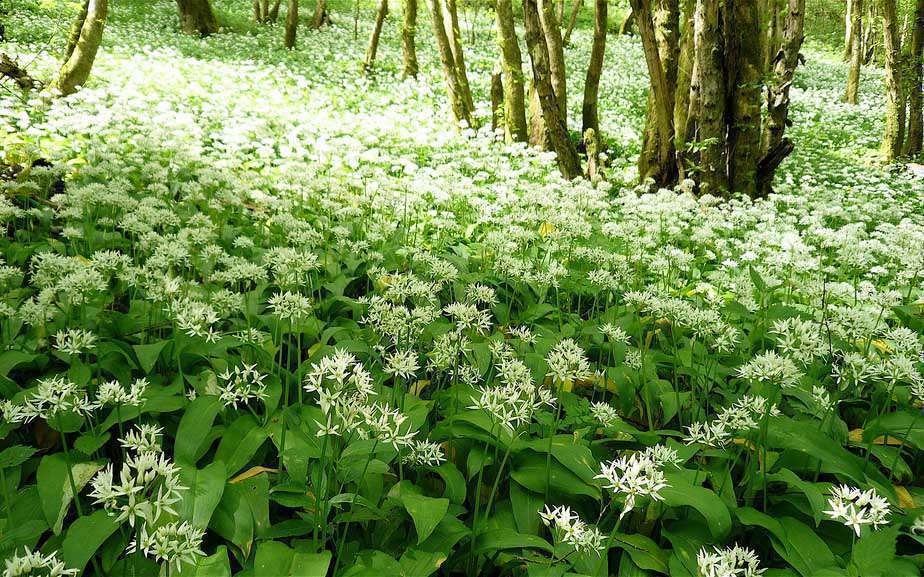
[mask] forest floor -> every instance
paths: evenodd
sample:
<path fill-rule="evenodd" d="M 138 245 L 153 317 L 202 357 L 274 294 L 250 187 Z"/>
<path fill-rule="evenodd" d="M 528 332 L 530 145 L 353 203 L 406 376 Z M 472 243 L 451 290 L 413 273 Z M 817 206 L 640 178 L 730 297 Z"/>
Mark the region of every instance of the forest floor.
<path fill-rule="evenodd" d="M 777 172 L 776 193 L 763 200 L 700 198 L 678 189 L 644 193 L 634 185 L 648 82 L 638 38 L 610 35 L 600 91 L 601 128 L 609 147 L 604 182 L 563 182 L 550 153 L 501 142 L 489 129 L 488 81 L 498 53 L 488 13 L 461 13 L 466 57 L 481 128 L 453 127 L 423 2 L 418 33 L 420 78 L 402 81 L 399 13 L 388 17 L 373 75 L 360 75 L 374 8 L 364 3 L 357 36 L 350 7 L 334 3 L 333 25 L 314 32 L 301 26 L 295 51 L 282 48 L 282 26 L 254 26 L 245 0 L 214 1 L 227 31 L 202 39 L 178 34 L 174 2 L 117 1 L 89 81 L 77 94 L 58 100 L 0 90 L 0 122 L 7 165 L 42 158 L 49 162 L 1 185 L 0 218 L 10 233 L 0 240 L 0 387 L 3 445 L 26 447 L 5 468 L 1 529 L 0 556 L 25 546 L 60 552 L 69 567 L 99 563 L 111 576 L 145 561 L 126 551 L 132 536 L 166 518 L 125 522 L 101 511 L 126 507 L 102 467 L 127 461 L 144 439 L 118 443 L 114 430 L 144 423 L 152 451 L 174 461 L 188 490 L 178 500 L 176 517 L 195 527 L 190 547 L 221 567 L 212 574 L 278 575 L 264 561 L 305 553 L 359 575 L 502 574 L 528 563 L 531 575 L 603 575 L 610 560 L 623 575 L 695 575 L 702 548 L 739 544 L 757 549 L 768 576 L 918 575 L 924 518 L 911 515 L 924 501 L 921 471 L 924 440 L 917 409 L 924 400 L 921 280 L 924 275 L 924 183 L 877 161 L 884 100 L 879 70 L 864 70 L 859 107 L 840 104 L 846 69 L 831 51 L 810 42 L 793 89 L 793 153 Z M 51 1 L 18 0 L 0 47 L 42 80 L 54 77 L 70 18 Z M 540 507 L 566 505 L 600 528 L 579 551 L 540 523 Z M 591 33 L 584 18 L 568 49 L 570 126 L 577 126 Z M 863 535 L 826 509 L 860 496 L 837 485 L 848 484 L 886 499 L 894 516 L 864 509 Z M 636 501 L 612 490 L 620 452 L 653 486 Z M 62 454 L 79 462 L 87 515 L 71 509 Z M 66 434 L 71 446 L 33 437 L 38 416 Z M 59 394 L 82 406 L 63 423 L 43 395 Z M 129 385 L 142 389 L 129 411 L 105 398 Z M 601 561 L 602 534 L 625 533 Z M 159 574 L 148 560 L 137 575 Z"/>

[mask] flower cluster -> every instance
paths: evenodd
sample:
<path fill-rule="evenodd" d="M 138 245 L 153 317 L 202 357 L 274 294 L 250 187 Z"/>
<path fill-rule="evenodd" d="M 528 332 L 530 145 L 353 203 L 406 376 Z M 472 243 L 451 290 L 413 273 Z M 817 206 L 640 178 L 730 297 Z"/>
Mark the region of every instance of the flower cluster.
<path fill-rule="evenodd" d="M 830 509 L 823 512 L 830 518 L 841 522 L 855 532 L 859 538 L 863 526 L 870 526 L 875 529 L 887 524 L 890 511 L 890 506 L 887 500 L 878 494 L 875 489 L 869 489 L 865 491 L 845 485 L 832 487 L 831 497 L 827 501 Z"/>

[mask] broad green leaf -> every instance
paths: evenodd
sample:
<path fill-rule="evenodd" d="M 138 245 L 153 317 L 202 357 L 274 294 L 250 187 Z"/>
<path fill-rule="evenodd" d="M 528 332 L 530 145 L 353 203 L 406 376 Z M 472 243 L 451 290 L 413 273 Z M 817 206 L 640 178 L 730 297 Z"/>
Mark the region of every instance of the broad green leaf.
<path fill-rule="evenodd" d="M 484 532 L 478 535 L 475 540 L 474 552 L 480 554 L 502 550 L 515 549 L 539 549 L 550 553 L 555 549 L 546 540 L 538 536 L 519 533 L 510 529 L 498 529 Z"/>
<path fill-rule="evenodd" d="M 711 490 L 698 486 L 689 485 L 681 475 L 668 473 L 666 476 L 669 486 L 662 489 L 660 493 L 665 505 L 670 507 L 689 506 L 699 512 L 707 521 L 710 533 L 718 540 L 724 540 L 731 531 L 731 519 L 728 508 L 722 499 Z"/>
<path fill-rule="evenodd" d="M 65 516 L 73 499 L 73 494 L 67 472 L 65 457 L 63 453 L 55 453 L 42 458 L 37 471 L 37 484 L 44 514 L 48 523 L 56 535 L 61 533 Z M 71 465 L 71 469 L 77 491 L 81 490 L 104 465 L 104 462 L 82 462 Z"/>
<path fill-rule="evenodd" d="M 924 416 L 906 411 L 900 411 L 886 414 L 868 423 L 863 432 L 863 440 L 868 443 L 872 442 L 883 436 L 888 435 L 890 439 L 904 441 L 920 450 L 924 450 Z"/>
<path fill-rule="evenodd" d="M 104 510 L 97 510 L 90 515 L 79 518 L 69 526 L 61 548 L 61 558 L 69 568 L 83 569 L 96 552 L 109 537 L 118 530 L 120 524 L 116 520 L 116 516 L 110 514 Z"/>
<path fill-rule="evenodd" d="M 220 546 L 216 549 L 216 553 L 207 557 L 199 557 L 196 564 L 193 566 L 186 564 L 183 565 L 179 573 L 175 573 L 176 577 L 231 577 L 231 568 L 226 546 Z"/>
<path fill-rule="evenodd" d="M 236 419 L 226 431 L 215 454 L 215 460 L 219 460 L 225 463 L 227 476 L 233 476 L 245 466 L 267 439 L 267 434 L 251 415 L 243 414 Z"/>
<path fill-rule="evenodd" d="M 29 459 L 38 450 L 34 448 L 22 445 L 13 445 L 0 452 L 0 468 L 5 468 L 18 467 Z"/>
<path fill-rule="evenodd" d="M 211 395 L 202 395 L 193 400 L 185 409 L 177 431 L 174 447 L 174 453 L 176 461 L 196 462 L 204 443 L 208 437 L 215 418 L 223 406 L 218 397 Z"/>
<path fill-rule="evenodd" d="M 146 374 L 150 374 L 152 371 L 165 346 L 170 343 L 169 339 L 142 345 L 132 345 L 138 360 L 139 366 Z"/>
<path fill-rule="evenodd" d="M 185 520 L 198 529 L 205 529 L 208 525 L 214 511 L 221 499 L 226 483 L 226 474 L 224 464 L 220 461 L 215 461 L 202 469 L 198 469 L 192 464 L 180 463 L 180 482 L 187 489 L 181 493 L 181 499 L 177 510 L 181 518 Z"/>
<path fill-rule="evenodd" d="M 445 498 L 433 498 L 422 495 L 420 489 L 406 480 L 393 487 L 388 496 L 399 501 L 412 518 L 418 537 L 417 544 L 421 543 L 427 539 L 446 514 L 449 506 L 449 500 Z"/>
<path fill-rule="evenodd" d="M 858 570 L 859 575 L 866 577 L 886 576 L 891 577 L 892 573 L 888 572 L 890 566 L 895 557 L 899 526 L 890 526 L 877 531 L 872 531 L 865 535 L 854 544 L 851 557 L 851 562 Z"/>
<path fill-rule="evenodd" d="M 254 577 L 326 577 L 332 555 L 327 550 L 320 553 L 307 553 L 294 550 L 282 543 L 274 541 L 263 541 L 257 547 L 256 557 L 254 563 Z"/>

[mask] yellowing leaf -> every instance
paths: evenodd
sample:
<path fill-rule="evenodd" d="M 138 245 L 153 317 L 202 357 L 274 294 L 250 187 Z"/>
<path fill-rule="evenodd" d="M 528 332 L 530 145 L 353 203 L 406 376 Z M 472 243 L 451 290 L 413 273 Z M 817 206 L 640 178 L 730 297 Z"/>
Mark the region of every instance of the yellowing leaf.
<path fill-rule="evenodd" d="M 555 230 L 555 226 L 547 221 L 544 221 L 539 228 L 539 234 L 544 238 L 552 234 Z"/>
<path fill-rule="evenodd" d="M 915 500 L 906 487 L 903 486 L 893 485 L 895 492 L 898 497 L 900 507 L 904 509 L 913 509 L 917 507 Z"/>
<path fill-rule="evenodd" d="M 234 484 L 248 479 L 264 473 L 279 473 L 278 469 L 261 466 L 255 466 L 240 474 L 230 479 L 229 483 Z"/>

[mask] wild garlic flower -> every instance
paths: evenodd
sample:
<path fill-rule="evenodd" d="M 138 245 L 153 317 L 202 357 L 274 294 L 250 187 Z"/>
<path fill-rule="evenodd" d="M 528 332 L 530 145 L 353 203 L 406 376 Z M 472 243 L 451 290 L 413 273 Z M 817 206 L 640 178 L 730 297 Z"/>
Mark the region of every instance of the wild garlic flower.
<path fill-rule="evenodd" d="M 560 341 L 547 355 L 546 360 L 553 383 L 559 386 L 570 386 L 575 381 L 588 379 L 591 375 L 590 364 L 583 351 L 571 338 Z"/>
<path fill-rule="evenodd" d="M 310 371 L 306 374 L 303 387 L 306 392 L 319 394 L 319 406 L 325 414 L 330 414 L 332 407 L 340 406 L 346 402 L 354 400 L 362 403 L 375 393 L 371 374 L 357 360 L 355 356 L 343 349 L 336 349 L 333 354 L 324 357 L 314 364 Z"/>
<path fill-rule="evenodd" d="M 755 356 L 738 369 L 738 376 L 754 383 L 759 383 L 775 385 L 785 388 L 796 386 L 803 375 L 791 359 L 781 356 L 774 351 L 766 351 Z"/>
<path fill-rule="evenodd" d="M 726 428 L 726 424 L 716 421 L 711 422 L 695 422 L 687 427 L 687 433 L 684 439 L 685 444 L 690 445 L 699 444 L 714 448 L 724 447 L 731 439 L 731 434 Z"/>
<path fill-rule="evenodd" d="M 63 561 L 59 560 L 55 551 L 48 555 L 44 555 L 38 551 L 32 551 L 29 547 L 25 547 L 22 553 L 13 552 L 11 556 L 5 560 L 2 577 L 55 577 L 76 576 L 80 571 L 75 568 L 67 568 Z"/>
<path fill-rule="evenodd" d="M 910 527 L 910 532 L 915 535 L 920 535 L 924 534 L 924 515 L 918 515 L 914 520 Z"/>
<path fill-rule="evenodd" d="M 775 403 L 768 406 L 768 400 L 758 395 L 744 395 L 719 413 L 715 421 L 724 425 L 731 432 L 745 432 L 757 428 L 764 415 L 775 417 L 781 414 Z"/>
<path fill-rule="evenodd" d="M 618 413 L 615 407 L 605 402 L 593 402 L 590 406 L 590 413 L 599 423 L 605 427 L 612 427 L 621 421 Z"/>
<path fill-rule="evenodd" d="M 663 466 L 653 461 L 650 456 L 643 453 L 634 453 L 629 456 L 625 456 L 601 465 L 601 473 L 594 477 L 604 481 L 603 487 L 611 491 L 615 496 L 625 495 L 625 504 L 620 515 L 620 519 L 633 509 L 638 497 L 649 497 L 654 500 L 662 500 L 659 493 L 661 489 L 668 487 L 663 470 Z"/>
<path fill-rule="evenodd" d="M 396 378 L 401 378 L 406 381 L 415 376 L 416 372 L 419 368 L 416 351 L 409 349 L 399 350 L 386 356 L 384 370 L 387 373 L 392 375 Z"/>
<path fill-rule="evenodd" d="M 114 481 L 114 472 L 111 464 L 100 472 L 92 479 L 90 497 L 94 498 L 96 504 L 101 504 L 112 515 L 116 515 L 119 522 L 127 520 L 133 528 L 137 519 L 153 524 L 164 514 L 177 515 L 173 505 L 180 501 L 180 493 L 187 489 L 180 485 L 178 468 L 159 449 L 154 449 L 152 444 L 148 442 L 146 446 L 149 450 L 144 450 L 127 455 L 120 471 L 118 482 Z M 127 437 L 120 440 L 123 446 L 145 447 L 140 432 L 135 439 Z M 148 438 L 143 440 L 150 441 L 151 430 L 145 433 Z"/>
<path fill-rule="evenodd" d="M 268 305 L 275 316 L 282 320 L 293 322 L 297 322 L 308 317 L 312 309 L 311 301 L 306 297 L 298 293 L 294 293 L 289 291 L 285 291 L 274 294 L 268 301 Z"/>
<path fill-rule="evenodd" d="M 601 332 L 610 342 L 615 343 L 628 344 L 630 340 L 630 336 L 620 326 L 609 323 L 605 323 L 598 328 Z"/>
<path fill-rule="evenodd" d="M 536 342 L 536 336 L 528 326 L 510 326 L 505 330 L 513 337 L 518 339 L 524 343 L 530 345 L 534 345 Z"/>
<path fill-rule="evenodd" d="M 731 547 L 722 548 L 714 547 L 711 552 L 704 546 L 697 555 L 697 563 L 699 577 L 759 577 L 767 570 L 759 567 L 760 561 L 756 553 L 749 549 L 735 545 Z"/>
<path fill-rule="evenodd" d="M 414 466 L 425 467 L 438 467 L 446 461 L 445 455 L 442 446 L 439 444 L 424 440 L 415 440 L 410 443 L 408 452 L 401 457 L 402 463 Z"/>
<path fill-rule="evenodd" d="M 836 406 L 836 402 L 832 399 L 830 394 L 824 387 L 815 385 L 812 389 L 812 400 L 819 412 L 823 414 L 830 412 Z"/>
<path fill-rule="evenodd" d="M 96 407 L 88 398 L 86 392 L 80 389 L 63 375 L 56 376 L 39 380 L 36 389 L 25 400 L 20 411 L 10 412 L 21 422 L 30 422 L 36 418 L 41 418 L 52 423 L 60 414 L 70 412 L 88 414 Z"/>
<path fill-rule="evenodd" d="M 491 328 L 491 315 L 489 311 L 477 308 L 474 304 L 455 302 L 444 307 L 443 312 L 453 320 L 455 324 L 455 330 L 459 332 L 472 332 L 480 334 L 485 333 Z"/>
<path fill-rule="evenodd" d="M 770 332 L 774 336 L 779 350 L 785 355 L 804 366 L 827 352 L 826 342 L 821 333 L 818 323 L 804 320 L 795 317 L 774 321 Z"/>
<path fill-rule="evenodd" d="M 494 288 L 480 283 L 476 283 L 466 286 L 466 298 L 473 303 L 491 306 L 495 305 L 497 302 L 496 292 Z"/>
<path fill-rule="evenodd" d="M 845 485 L 833 487 L 828 503 L 830 509 L 823 512 L 833 520 L 839 521 L 854 531 L 859 538 L 862 526 L 871 525 L 874 530 L 883 525 L 887 525 L 890 508 L 888 501 L 871 488 L 865 491 Z"/>
<path fill-rule="evenodd" d="M 471 342 L 468 336 L 456 331 L 451 331 L 438 336 L 434 340 L 432 349 L 427 355 L 429 358 L 428 367 L 433 370 L 448 370 L 460 362 L 460 357 L 464 357 L 471 349 Z"/>
<path fill-rule="evenodd" d="M 653 445 L 648 447 L 641 452 L 642 457 L 652 462 L 655 466 L 663 468 L 667 466 L 677 467 L 680 463 L 680 459 L 676 450 L 666 445 Z"/>
<path fill-rule="evenodd" d="M 158 454 L 162 450 L 159 437 L 163 430 L 160 426 L 153 425 L 139 424 L 135 429 L 128 432 L 120 441 L 120 445 L 124 448 L 137 453 L 151 453 Z"/>
<path fill-rule="evenodd" d="M 214 326 L 222 320 L 211 305 L 188 297 L 170 301 L 165 311 L 174 321 L 179 329 L 189 336 L 203 338 L 208 342 L 214 342 L 219 338 Z"/>
<path fill-rule="evenodd" d="M 59 331 L 55 335 L 55 349 L 60 351 L 66 354 L 75 356 L 92 350 L 96 347 L 97 338 L 95 334 L 90 331 L 79 329 L 70 329 Z"/>
<path fill-rule="evenodd" d="M 578 553 L 591 552 L 601 555 L 605 546 L 605 536 L 595 527 L 590 526 L 580 519 L 578 515 L 571 511 L 570 507 L 562 506 L 551 509 L 546 505 L 545 509 L 539 513 L 540 517 L 545 525 L 551 529 L 553 534 L 556 539 L 573 547 Z"/>
<path fill-rule="evenodd" d="M 257 370 L 255 364 L 246 364 L 227 369 L 217 376 L 222 382 L 219 386 L 219 397 L 225 407 L 237 408 L 239 403 L 244 405 L 253 400 L 264 400 L 267 396 L 266 390 L 267 385 L 263 382 L 266 376 Z"/>
<path fill-rule="evenodd" d="M 487 386 L 480 388 L 480 395 L 469 408 L 475 410 L 483 410 L 491 416 L 493 422 L 512 432 L 522 425 L 529 423 L 537 412 L 546 407 L 554 407 L 556 401 L 550 389 L 543 387 L 537 387 L 533 381 L 531 371 L 522 361 L 513 357 L 499 357 L 495 365 L 498 381 L 504 384 L 497 386 Z"/>
<path fill-rule="evenodd" d="M 140 535 L 131 541 L 125 552 L 131 554 L 139 551 L 146 557 L 150 558 L 166 566 L 175 566 L 177 571 L 181 570 L 183 564 L 193 565 L 197 562 L 196 558 L 205 555 L 201 548 L 201 543 L 204 536 L 204 530 L 197 529 L 184 520 L 182 523 L 172 522 L 156 528 L 153 532 L 149 532 L 147 525 L 142 526 Z"/>
<path fill-rule="evenodd" d="M 374 439 L 383 444 L 389 445 L 398 450 L 412 443 L 417 431 L 410 431 L 410 423 L 405 427 L 408 417 L 396 409 L 392 410 L 388 404 L 375 403 L 366 406 L 362 406 L 358 408 L 360 420 L 357 433 L 360 438 Z"/>
<path fill-rule="evenodd" d="M 101 383 L 98 388 L 97 393 L 96 402 L 98 406 L 112 406 L 114 405 L 136 407 L 141 406 L 144 402 L 143 396 L 148 386 L 148 381 L 144 378 L 138 378 L 133 381 L 127 391 L 119 382 L 114 380 Z"/>

